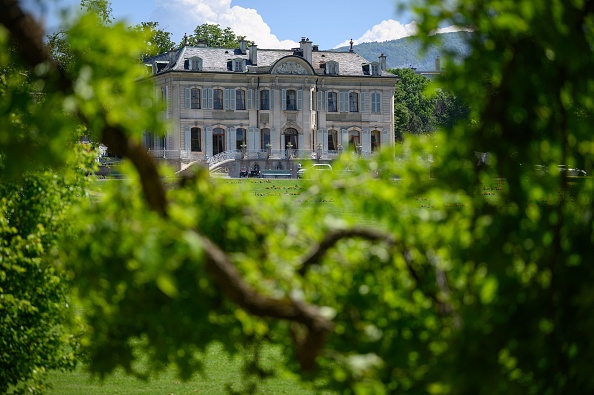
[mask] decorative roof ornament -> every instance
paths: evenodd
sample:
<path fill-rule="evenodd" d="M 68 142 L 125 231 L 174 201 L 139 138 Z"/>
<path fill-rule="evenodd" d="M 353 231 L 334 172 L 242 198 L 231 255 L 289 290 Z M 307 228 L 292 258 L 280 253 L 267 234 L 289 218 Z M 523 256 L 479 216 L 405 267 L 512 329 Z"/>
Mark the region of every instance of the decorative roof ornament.
<path fill-rule="evenodd" d="M 187 33 L 184 33 L 183 41 L 183 45 L 186 46 L 188 46 L 188 40 Z"/>
<path fill-rule="evenodd" d="M 350 48 L 349 52 L 354 52 L 353 47 L 354 42 L 353 41 L 351 37 L 350 44 Z"/>

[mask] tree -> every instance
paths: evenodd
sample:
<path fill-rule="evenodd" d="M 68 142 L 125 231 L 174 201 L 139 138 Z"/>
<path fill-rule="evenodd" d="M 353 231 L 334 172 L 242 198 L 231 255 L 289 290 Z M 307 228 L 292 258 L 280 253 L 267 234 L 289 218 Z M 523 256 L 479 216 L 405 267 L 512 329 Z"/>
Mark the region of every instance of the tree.
<path fill-rule="evenodd" d="M 402 135 L 403 133 L 416 134 L 432 132 L 435 130 L 433 112 L 435 101 L 434 96 L 429 96 L 427 91 L 430 87 L 431 81 L 426 77 L 415 73 L 413 69 L 404 68 L 406 69 L 391 69 L 390 72 L 399 76 L 400 80 L 397 82 L 394 100 L 395 104 L 396 117 L 399 122 L 396 122 L 397 135 Z"/>
<path fill-rule="evenodd" d="M 85 194 L 86 183 L 84 157 L 79 155 L 76 171 L 26 173 L 20 180 L 9 179 L 5 174 L 0 179 L 0 348 L 0 393 L 38 393 L 44 389 L 45 374 L 50 370 L 72 369 L 75 365 L 78 346 L 74 327 L 67 325 L 71 313 L 68 276 L 60 267 L 59 247 L 70 230 L 71 211 Z"/>
<path fill-rule="evenodd" d="M 187 44 L 193 46 L 200 44 L 204 44 L 210 47 L 237 48 L 239 45 L 240 38 L 228 27 L 223 29 L 217 24 L 207 24 L 198 25 L 194 30 L 194 33 L 187 37 Z M 183 41 L 180 45 L 184 45 Z"/>
<path fill-rule="evenodd" d="M 67 70 L 68 68 L 72 67 L 72 63 L 76 61 L 77 57 L 73 54 L 67 38 L 68 33 L 68 29 L 64 27 L 55 32 L 48 35 L 47 38 L 47 46 L 54 60 L 62 67 Z M 108 0 L 81 0 L 80 5 L 80 10 L 84 13 L 93 13 L 98 19 L 98 23 L 108 25 L 113 22 L 113 18 L 111 4 Z"/>
<path fill-rule="evenodd" d="M 175 43 L 171 39 L 171 33 L 159 28 L 158 22 L 142 22 L 133 28 L 140 31 L 141 31 L 146 35 L 147 49 L 145 54 L 143 54 L 143 58 L 149 57 L 170 51 L 171 49 L 175 47 Z"/>
<path fill-rule="evenodd" d="M 102 198 L 86 200 L 73 220 L 72 239 L 58 247 L 89 325 L 82 341 L 92 371 L 106 375 L 120 365 L 132 374 L 145 375 L 173 364 L 185 378 L 204 362 L 196 352 L 216 340 L 234 354 L 266 342 L 277 345 L 288 360 L 283 369 L 301 372 L 304 378 L 322 378 L 317 383 L 346 393 L 515 394 L 579 394 L 592 392 L 592 287 L 593 184 L 591 179 L 570 182 L 557 172 L 543 178 L 532 175 L 524 165 L 589 163 L 592 154 L 591 117 L 592 56 L 580 56 L 591 53 L 593 12 L 586 3 L 500 0 L 496 2 L 420 0 L 415 8 L 420 14 L 420 34 L 426 41 L 441 23 L 474 26 L 481 32 L 468 38 L 471 52 L 460 67 L 448 66 L 441 85 L 463 102 L 470 103 L 470 123 L 457 123 L 425 144 L 423 136 L 405 139 L 405 149 L 439 149 L 431 181 L 423 161 L 396 162 L 390 149 L 367 161 L 346 156 L 333 167 L 339 171 L 348 167 L 354 177 L 334 179 L 329 175 L 303 182 L 303 206 L 296 216 L 294 203 L 261 201 L 230 184 L 216 183 L 203 171 L 166 186 L 160 170 L 139 143 L 143 130 L 165 130 L 151 85 L 144 82 L 142 67 L 129 62 L 143 51 L 142 37 L 119 24 L 105 28 L 89 15 L 73 25 L 68 38 L 78 59 L 72 74 L 64 74 L 48 55 L 39 33 L 12 0 L 0 0 L 7 12 L 0 15 L 20 60 L 33 71 L 31 83 L 40 90 L 37 102 L 25 95 L 0 117 L 1 151 L 5 158 L 15 119 L 22 123 L 18 131 L 43 130 L 54 145 L 74 116 L 101 141 L 125 158 L 131 180 L 117 185 Z M 477 169 L 474 165 L 474 150 L 491 151 L 494 159 L 491 167 Z M 138 372 L 133 362 L 141 352 L 151 356 L 147 370 Z M 256 351 L 251 373 L 267 377 Z M 26 158 L 45 165 L 59 150 L 50 156 Z M 24 160 L 15 155 L 11 162 L 17 171 Z M 336 209 L 357 214 L 350 217 L 338 216 Z M 26 145 L 27 140 L 15 140 L 13 146 Z M 83 51 L 92 41 L 94 52 Z M 5 94 L 19 90 L 11 84 Z M 393 174 L 402 175 L 396 187 Z"/>

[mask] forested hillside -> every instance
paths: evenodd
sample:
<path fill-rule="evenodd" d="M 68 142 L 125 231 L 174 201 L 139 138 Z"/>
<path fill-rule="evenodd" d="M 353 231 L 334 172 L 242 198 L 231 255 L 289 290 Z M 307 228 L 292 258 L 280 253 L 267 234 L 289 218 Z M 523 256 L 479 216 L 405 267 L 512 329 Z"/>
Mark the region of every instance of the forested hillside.
<path fill-rule="evenodd" d="M 465 42 L 465 36 L 474 33 L 468 32 L 453 32 L 451 33 L 444 33 L 439 35 L 443 43 L 443 47 L 435 46 L 428 48 L 427 52 L 423 53 L 421 47 L 420 41 L 415 37 L 407 37 L 396 40 L 364 43 L 352 46 L 355 51 L 369 61 L 376 61 L 383 52 L 387 57 L 387 68 L 394 68 L 413 67 L 419 70 L 435 70 L 435 60 L 438 55 L 442 54 L 444 49 L 449 50 L 453 50 L 463 56 L 468 52 L 468 48 Z M 342 47 L 335 49 L 338 51 L 348 51 L 350 47 Z"/>

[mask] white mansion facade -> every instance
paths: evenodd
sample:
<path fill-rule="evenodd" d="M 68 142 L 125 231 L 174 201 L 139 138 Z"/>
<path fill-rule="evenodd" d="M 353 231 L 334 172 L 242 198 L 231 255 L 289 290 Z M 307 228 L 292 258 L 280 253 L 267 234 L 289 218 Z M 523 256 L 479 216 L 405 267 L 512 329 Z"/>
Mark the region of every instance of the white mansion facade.
<path fill-rule="evenodd" d="M 165 116 L 171 128 L 165 138 L 154 138 L 147 133 L 144 143 L 154 156 L 184 163 L 207 160 L 210 164 L 240 155 L 237 159 L 287 158 L 316 158 L 320 160 L 330 160 L 344 150 L 356 150 L 361 155 L 368 155 L 382 146 L 394 144 L 394 87 L 398 77 L 386 72 L 386 57 L 382 54 L 377 61 L 369 62 L 351 50 L 347 52 L 320 51 L 309 39 L 302 38 L 299 48 L 289 50 L 261 49 L 242 40 L 238 49 L 184 46 L 179 49 L 146 59 L 144 64 L 152 69 L 152 77 L 166 104 Z"/>

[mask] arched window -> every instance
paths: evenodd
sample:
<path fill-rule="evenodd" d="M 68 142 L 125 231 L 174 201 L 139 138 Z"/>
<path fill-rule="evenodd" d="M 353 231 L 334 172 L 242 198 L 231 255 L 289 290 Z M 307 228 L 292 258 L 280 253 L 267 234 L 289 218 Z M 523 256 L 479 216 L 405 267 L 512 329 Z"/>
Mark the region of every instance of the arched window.
<path fill-rule="evenodd" d="M 201 144 L 202 140 L 202 136 L 201 129 L 197 127 L 192 127 L 194 128 L 191 128 L 190 140 L 191 144 L 191 151 L 194 152 L 200 152 L 202 151 Z"/>
<path fill-rule="evenodd" d="M 335 130 L 329 130 L 328 133 L 328 149 L 329 151 L 333 151 L 337 150 L 338 144 L 337 135 L 337 131 Z"/>
<path fill-rule="evenodd" d="M 217 109 L 222 110 L 223 108 L 224 98 L 224 94 L 222 89 L 214 89 L 213 92 L 213 109 Z"/>
<path fill-rule="evenodd" d="M 292 128 L 287 128 L 284 133 L 285 139 L 285 148 L 289 149 L 289 143 L 291 144 L 291 148 L 294 149 L 298 149 L 298 133 L 296 129 Z"/>
<path fill-rule="evenodd" d="M 225 139 L 224 130 L 218 127 L 213 129 L 213 155 L 215 155 L 225 151 Z"/>
<path fill-rule="evenodd" d="M 373 130 L 371 133 L 371 151 L 373 152 L 379 149 L 381 145 L 381 142 L 380 138 L 381 134 L 380 131 L 376 130 Z"/>
<path fill-rule="evenodd" d="M 236 131 L 236 141 L 235 148 L 239 150 L 242 149 L 242 145 L 246 145 L 246 129 L 242 128 L 237 128 Z"/>
<path fill-rule="evenodd" d="M 270 131 L 270 129 L 268 128 L 262 128 L 260 134 L 261 132 L 261 145 L 262 149 L 266 149 L 268 144 L 271 144 Z"/>

